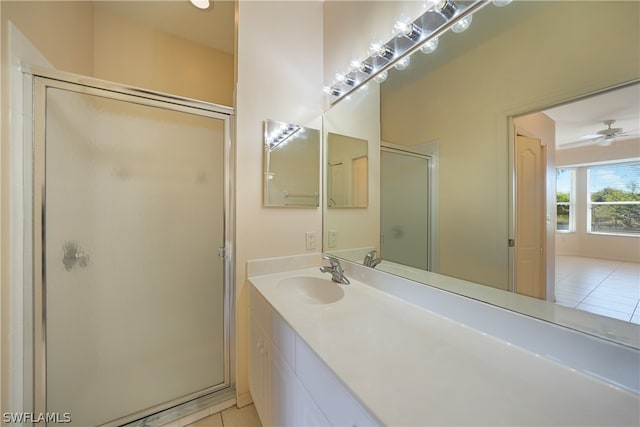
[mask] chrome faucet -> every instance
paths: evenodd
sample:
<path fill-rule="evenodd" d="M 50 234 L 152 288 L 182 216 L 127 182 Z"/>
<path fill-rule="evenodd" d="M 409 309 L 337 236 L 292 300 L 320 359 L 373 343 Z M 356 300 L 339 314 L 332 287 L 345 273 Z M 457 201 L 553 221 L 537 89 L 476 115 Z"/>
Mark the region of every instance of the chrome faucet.
<path fill-rule="evenodd" d="M 332 281 L 346 285 L 351 283 L 344 275 L 344 271 L 338 259 L 334 257 L 328 256 L 322 257 L 330 262 L 330 266 L 321 266 L 320 271 L 324 273 L 330 273 L 332 276 Z"/>
<path fill-rule="evenodd" d="M 383 261 L 381 258 L 376 258 L 377 253 L 376 250 L 372 250 L 366 254 L 363 263 L 363 265 L 369 267 L 374 268 Z"/>

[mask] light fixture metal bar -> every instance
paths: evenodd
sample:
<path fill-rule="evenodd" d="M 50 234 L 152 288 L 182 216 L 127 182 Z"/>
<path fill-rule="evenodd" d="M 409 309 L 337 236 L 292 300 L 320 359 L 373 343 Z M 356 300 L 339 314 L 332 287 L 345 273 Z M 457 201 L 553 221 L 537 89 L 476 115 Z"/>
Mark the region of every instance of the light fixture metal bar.
<path fill-rule="evenodd" d="M 422 45 L 443 34 L 459 21 L 492 3 L 486 0 L 475 0 L 468 5 L 457 14 L 452 19 L 448 20 L 429 33 L 424 37 L 415 42 L 403 52 L 399 53 L 394 59 L 382 64 L 370 74 L 360 71 L 359 74 L 365 77 L 352 87 L 339 83 L 332 84 L 331 89 L 340 86 L 339 95 L 333 95 L 337 98 L 330 102 L 331 106 L 335 105 L 349 94 L 371 81 L 377 75 L 392 68 L 398 61 L 415 53 Z M 417 28 L 421 28 L 420 23 L 425 15 L 429 13 L 438 13 L 431 8 L 412 22 Z M 362 62 L 378 65 L 380 61 L 376 61 L 377 55 L 374 54 L 362 60 Z M 395 46 L 394 41 L 395 37 L 383 44 L 387 46 Z"/>

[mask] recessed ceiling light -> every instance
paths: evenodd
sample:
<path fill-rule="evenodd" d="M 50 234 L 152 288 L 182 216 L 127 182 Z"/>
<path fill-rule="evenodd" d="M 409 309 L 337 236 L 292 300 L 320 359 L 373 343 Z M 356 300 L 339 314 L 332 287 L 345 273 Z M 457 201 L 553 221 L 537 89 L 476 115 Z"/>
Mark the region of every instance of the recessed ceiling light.
<path fill-rule="evenodd" d="M 207 9 L 210 5 L 210 4 L 209 0 L 190 0 L 193 5 L 200 9 Z"/>

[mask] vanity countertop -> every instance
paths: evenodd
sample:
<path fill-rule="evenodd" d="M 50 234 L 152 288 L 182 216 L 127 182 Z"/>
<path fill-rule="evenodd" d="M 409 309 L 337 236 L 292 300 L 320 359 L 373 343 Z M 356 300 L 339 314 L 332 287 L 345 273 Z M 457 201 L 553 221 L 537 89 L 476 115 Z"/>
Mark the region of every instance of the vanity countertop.
<path fill-rule="evenodd" d="M 295 292 L 291 292 L 279 282 L 288 277 L 329 277 L 320 273 L 318 267 L 281 273 L 253 276 L 248 279 L 281 316 L 352 392 L 369 411 L 385 425 L 640 425 L 640 397 L 632 393 L 420 307 L 355 280 L 344 287 L 344 298 L 329 304 L 304 303 Z"/>

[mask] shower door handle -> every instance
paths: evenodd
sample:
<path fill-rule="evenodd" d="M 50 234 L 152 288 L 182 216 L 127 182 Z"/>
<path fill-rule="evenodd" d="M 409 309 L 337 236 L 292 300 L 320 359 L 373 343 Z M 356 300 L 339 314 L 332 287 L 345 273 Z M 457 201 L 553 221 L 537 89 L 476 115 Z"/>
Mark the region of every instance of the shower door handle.
<path fill-rule="evenodd" d="M 90 258 L 88 254 L 84 253 L 83 249 L 79 246 L 77 242 L 73 241 L 67 241 L 63 246 L 63 264 L 66 271 L 70 271 L 77 265 L 82 268 L 87 267 Z"/>

